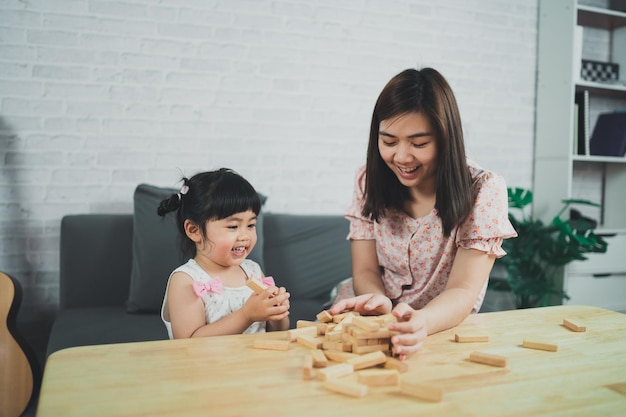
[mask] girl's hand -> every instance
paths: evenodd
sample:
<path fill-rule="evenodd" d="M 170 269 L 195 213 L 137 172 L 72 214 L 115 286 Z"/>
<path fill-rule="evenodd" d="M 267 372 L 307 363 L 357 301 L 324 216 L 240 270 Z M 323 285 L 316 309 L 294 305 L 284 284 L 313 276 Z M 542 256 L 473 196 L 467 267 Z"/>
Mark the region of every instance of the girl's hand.
<path fill-rule="evenodd" d="M 329 313 L 333 315 L 339 314 L 346 311 L 354 311 L 364 315 L 378 315 L 391 313 L 392 307 L 392 303 L 389 298 L 381 294 L 365 294 L 354 297 L 345 299 L 339 301 L 329 309 Z"/>
<path fill-rule="evenodd" d="M 399 359 L 403 360 L 415 353 L 420 349 L 428 334 L 424 315 L 420 310 L 415 310 L 405 303 L 400 303 L 393 309 L 392 313 L 396 318 L 398 322 L 387 325 L 389 330 L 399 332 L 400 334 L 395 335 L 391 338 L 393 354 L 398 355 Z"/>
<path fill-rule="evenodd" d="M 281 320 L 289 315 L 289 300 L 290 294 L 282 287 L 278 288 L 273 286 L 264 290 L 258 294 L 251 295 L 242 307 L 244 313 L 250 322 L 273 320 Z"/>

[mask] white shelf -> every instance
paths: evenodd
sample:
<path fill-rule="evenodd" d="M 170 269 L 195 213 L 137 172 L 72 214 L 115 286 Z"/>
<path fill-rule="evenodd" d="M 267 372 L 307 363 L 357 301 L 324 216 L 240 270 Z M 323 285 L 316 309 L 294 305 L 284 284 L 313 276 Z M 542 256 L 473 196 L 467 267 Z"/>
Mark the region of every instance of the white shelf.
<path fill-rule="evenodd" d="M 626 157 L 603 156 L 589 155 L 590 156 L 584 155 L 573 155 L 573 161 L 582 162 L 606 163 L 614 163 L 621 164 L 626 163 Z"/>
<path fill-rule="evenodd" d="M 626 13 L 618 11 L 583 5 L 577 5 L 577 25 L 592 27 L 601 29 L 610 30 L 626 26 Z"/>

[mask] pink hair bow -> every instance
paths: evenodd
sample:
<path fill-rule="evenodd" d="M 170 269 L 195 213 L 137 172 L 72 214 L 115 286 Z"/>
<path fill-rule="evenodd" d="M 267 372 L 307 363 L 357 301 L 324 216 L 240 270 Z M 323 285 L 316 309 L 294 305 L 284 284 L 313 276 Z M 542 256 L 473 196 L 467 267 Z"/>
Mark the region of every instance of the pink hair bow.
<path fill-rule="evenodd" d="M 218 278 L 212 278 L 209 282 L 205 282 L 193 281 L 193 289 L 198 297 L 203 297 L 209 293 L 219 294 L 223 291 L 223 286 L 222 281 Z"/>
<path fill-rule="evenodd" d="M 273 286 L 275 286 L 275 282 L 272 276 L 266 276 L 261 279 L 262 283 L 268 287 Z"/>

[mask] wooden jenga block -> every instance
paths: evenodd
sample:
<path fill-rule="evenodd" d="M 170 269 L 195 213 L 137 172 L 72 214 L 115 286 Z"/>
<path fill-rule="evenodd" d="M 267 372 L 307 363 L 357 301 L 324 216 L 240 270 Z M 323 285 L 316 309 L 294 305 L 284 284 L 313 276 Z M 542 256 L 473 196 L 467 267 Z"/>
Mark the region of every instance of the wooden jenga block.
<path fill-rule="evenodd" d="M 586 326 L 584 326 L 580 325 L 569 319 L 563 319 L 563 325 L 569 329 L 575 332 L 585 332 L 586 330 Z"/>
<path fill-rule="evenodd" d="M 381 329 L 371 332 L 360 329 L 355 329 L 351 331 L 351 335 L 357 339 L 381 339 L 385 338 L 389 339 L 391 336 L 391 332 L 386 329 Z"/>
<path fill-rule="evenodd" d="M 322 345 L 322 349 L 325 350 L 332 350 L 344 352 L 352 352 L 352 346 L 350 343 L 338 341 L 337 342 L 333 341 L 324 341 Z"/>
<path fill-rule="evenodd" d="M 367 319 L 367 318 L 360 316 L 355 316 L 357 317 L 353 317 L 351 322 L 356 326 L 364 330 L 371 332 L 373 332 L 380 329 L 380 324 L 375 321 Z"/>
<path fill-rule="evenodd" d="M 324 340 L 327 341 L 332 342 L 341 341 L 342 339 L 342 332 L 338 331 L 327 331 L 324 336 Z"/>
<path fill-rule="evenodd" d="M 285 351 L 289 349 L 290 342 L 287 340 L 282 340 L 262 338 L 256 338 L 253 343 L 253 347 L 258 349 L 277 350 Z"/>
<path fill-rule="evenodd" d="M 311 350 L 311 355 L 313 359 L 313 367 L 318 368 L 323 368 L 327 366 L 328 364 L 328 360 L 324 353 L 321 349 L 314 349 L 316 350 Z"/>
<path fill-rule="evenodd" d="M 343 331 L 343 327 L 352 322 L 353 318 L 357 316 L 351 312 L 341 315 L 340 321 L 336 322 L 337 318 L 340 317 L 340 316 L 334 316 L 333 318 L 333 322 L 335 322 L 336 326 L 332 328 L 332 332 L 341 332 Z"/>
<path fill-rule="evenodd" d="M 367 369 L 358 372 L 358 382 L 370 386 L 391 386 L 398 385 L 400 380 L 400 375 L 398 371 L 394 369 Z"/>
<path fill-rule="evenodd" d="M 376 344 L 376 345 L 354 346 L 353 344 L 352 348 L 352 352 L 359 354 L 363 354 L 373 352 L 379 351 L 382 352 L 389 352 L 390 350 L 390 345 L 388 344 Z"/>
<path fill-rule="evenodd" d="M 552 344 L 544 342 L 538 341 L 523 340 L 522 347 L 533 349 L 548 351 L 555 352 L 558 350 L 558 346 L 556 344 Z"/>
<path fill-rule="evenodd" d="M 323 311 L 317 314 L 316 317 L 320 322 L 325 323 L 333 321 L 333 317 L 327 310 L 323 310 Z"/>
<path fill-rule="evenodd" d="M 324 387 L 329 390 L 346 395 L 357 397 L 362 397 L 366 395 L 368 391 L 368 387 L 366 385 L 345 381 L 338 379 L 332 378 L 324 381 Z"/>
<path fill-rule="evenodd" d="M 246 283 L 246 284 L 255 294 L 259 294 L 267 288 L 267 286 L 260 281 L 254 278 L 250 278 Z"/>
<path fill-rule="evenodd" d="M 340 323 L 342 321 L 347 317 L 359 316 L 360 314 L 357 312 L 353 311 L 349 311 L 347 312 L 338 314 L 334 316 L 332 316 L 332 322 L 336 323 Z"/>
<path fill-rule="evenodd" d="M 498 367 L 505 367 L 507 363 L 507 359 L 502 356 L 488 353 L 475 351 L 471 353 L 469 359 L 474 362 L 485 364 Z"/>
<path fill-rule="evenodd" d="M 296 342 L 301 344 L 311 349 L 321 349 L 323 341 L 321 339 L 314 337 L 306 335 L 300 335 L 296 337 Z"/>
<path fill-rule="evenodd" d="M 396 369 L 398 372 L 403 373 L 408 371 L 408 365 L 407 363 L 396 358 L 391 357 L 387 357 L 385 364 L 384 362 L 384 367 L 390 369 Z"/>
<path fill-rule="evenodd" d="M 315 378 L 315 374 L 313 368 L 313 358 L 311 354 L 305 354 L 303 358 L 303 364 L 302 371 L 303 379 L 308 380 Z"/>
<path fill-rule="evenodd" d="M 465 335 L 455 334 L 455 341 L 459 343 L 467 343 L 484 342 L 488 342 L 490 338 L 486 335 Z"/>
<path fill-rule="evenodd" d="M 350 359 L 344 362 L 353 365 L 355 370 L 362 369 L 385 363 L 387 356 L 381 351 L 377 351 L 358 356 L 354 358 Z"/>
<path fill-rule="evenodd" d="M 442 387 L 440 386 L 425 383 L 402 380 L 400 383 L 400 391 L 404 394 L 410 395 L 427 401 L 434 402 L 441 402 L 443 399 L 444 391 Z"/>
<path fill-rule="evenodd" d="M 331 378 L 336 378 L 354 373 L 354 368 L 351 364 L 345 363 L 342 363 L 334 365 L 328 367 L 319 369 L 317 372 L 317 379 L 321 381 L 325 381 Z"/>
<path fill-rule="evenodd" d="M 318 323 L 314 321 L 306 320 L 297 320 L 296 324 L 296 328 L 311 327 L 317 327 Z"/>
<path fill-rule="evenodd" d="M 358 356 L 357 354 L 333 349 L 329 349 L 327 350 L 323 350 L 324 355 L 329 359 L 329 360 L 337 362 L 343 362 L 347 361 L 347 360 Z"/>
<path fill-rule="evenodd" d="M 296 341 L 298 336 L 303 335 L 311 336 L 312 337 L 316 337 L 318 333 L 317 331 L 317 327 L 313 327 L 312 326 L 308 327 L 304 327 L 293 329 L 288 330 L 287 333 L 287 339 L 291 342 L 292 342 Z"/>

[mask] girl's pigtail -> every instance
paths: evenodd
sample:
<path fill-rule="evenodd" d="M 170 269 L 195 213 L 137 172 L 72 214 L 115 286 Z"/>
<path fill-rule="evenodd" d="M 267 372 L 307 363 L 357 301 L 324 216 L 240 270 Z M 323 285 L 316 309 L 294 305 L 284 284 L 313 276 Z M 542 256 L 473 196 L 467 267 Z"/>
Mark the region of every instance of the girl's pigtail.
<path fill-rule="evenodd" d="M 189 180 L 185 177 L 183 180 L 183 185 L 181 188 L 180 192 L 176 194 L 172 194 L 169 198 L 162 200 L 157 209 L 157 214 L 160 216 L 164 216 L 168 213 L 178 210 L 182 205 L 183 200 L 183 196 L 186 195 L 189 189 Z"/>

